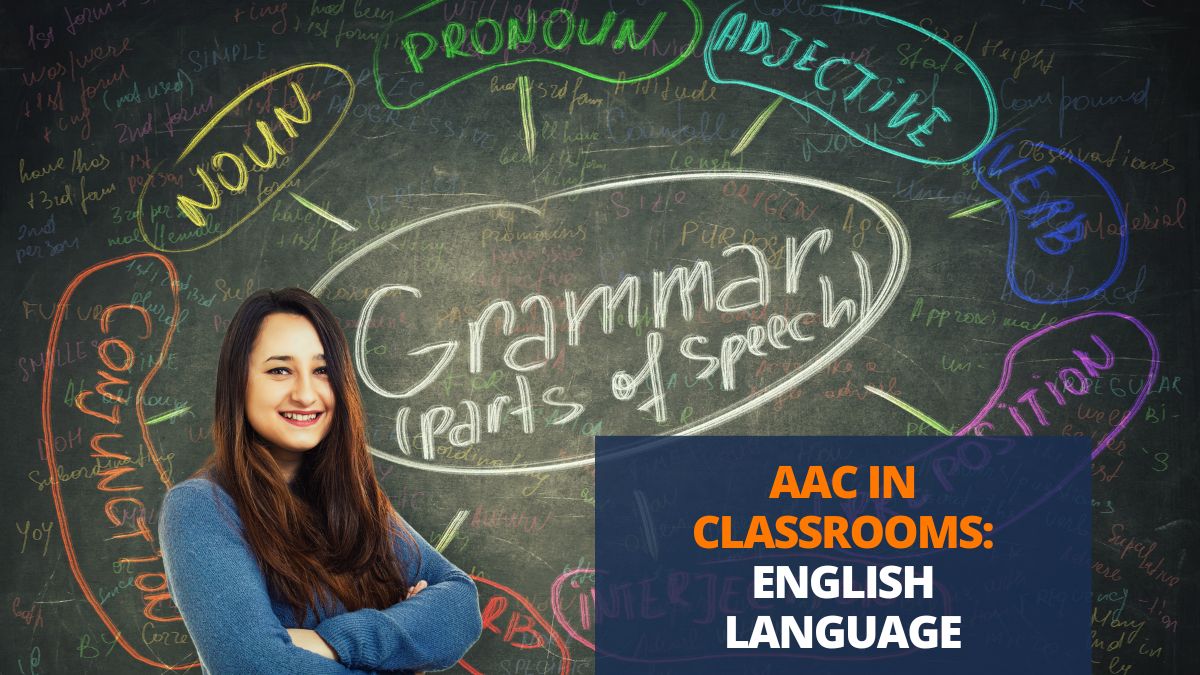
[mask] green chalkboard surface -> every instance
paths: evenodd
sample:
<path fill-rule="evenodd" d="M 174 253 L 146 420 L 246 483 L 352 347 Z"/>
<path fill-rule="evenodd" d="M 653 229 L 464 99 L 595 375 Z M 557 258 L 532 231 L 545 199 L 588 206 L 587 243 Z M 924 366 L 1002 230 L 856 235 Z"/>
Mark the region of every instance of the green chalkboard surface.
<path fill-rule="evenodd" d="M 1078 435 L 1092 439 L 1093 672 L 1197 673 L 1197 393 L 1197 193 L 1196 13 L 1171 3 L 1104 0 L 886 1 L 844 6 L 799 0 L 432 1 L 338 0 L 180 3 L 163 0 L 78 1 L 4 6 L 2 217 L 7 240 L 2 328 L 8 366 L 0 504 L 5 515 L 2 673 L 200 672 L 194 648 L 167 591 L 155 533 L 161 498 L 209 455 L 216 354 L 238 303 L 257 289 L 299 285 L 322 298 L 343 322 L 364 396 L 376 472 L 399 512 L 478 583 L 485 630 L 457 669 L 477 673 L 594 673 L 596 618 L 624 605 L 594 592 L 595 436 L 661 434 L 830 435 Z M 640 505 L 652 512 L 672 499 L 661 494 Z"/>

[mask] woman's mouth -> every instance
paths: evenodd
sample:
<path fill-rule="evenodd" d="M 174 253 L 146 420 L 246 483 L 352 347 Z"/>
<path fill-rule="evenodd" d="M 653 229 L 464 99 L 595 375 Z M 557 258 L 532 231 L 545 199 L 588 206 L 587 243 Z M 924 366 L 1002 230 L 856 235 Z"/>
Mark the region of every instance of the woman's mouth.
<path fill-rule="evenodd" d="M 307 427 L 316 424 L 324 413 L 322 412 L 311 412 L 290 411 L 286 412 L 281 412 L 280 416 L 291 425 L 299 427 Z"/>

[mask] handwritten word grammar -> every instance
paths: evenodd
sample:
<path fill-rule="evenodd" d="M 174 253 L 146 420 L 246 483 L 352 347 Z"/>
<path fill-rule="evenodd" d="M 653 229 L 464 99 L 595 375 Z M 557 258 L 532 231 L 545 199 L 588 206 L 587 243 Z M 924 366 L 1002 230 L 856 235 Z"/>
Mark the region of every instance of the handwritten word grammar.
<path fill-rule="evenodd" d="M 409 398 L 431 387 L 456 359 L 473 375 L 500 366 L 516 374 L 517 400 L 503 393 L 484 406 L 467 399 L 456 406 L 436 405 L 422 412 L 414 425 L 424 458 L 433 460 L 438 436 L 459 447 L 478 443 L 482 432 L 499 433 L 508 414 L 518 418 L 526 435 L 534 432 L 534 396 L 526 373 L 545 369 L 554 361 L 564 340 L 566 349 L 579 347 L 586 324 L 598 321 L 601 333 L 612 334 L 622 318 L 628 327 L 639 326 L 639 318 L 648 310 L 653 329 L 645 334 L 645 361 L 636 371 L 618 370 L 610 376 L 611 392 L 616 400 L 631 401 L 643 390 L 649 395 L 636 406 L 662 423 L 667 417 L 667 396 L 660 363 L 666 348 L 663 331 L 672 321 L 693 322 L 698 311 L 737 312 L 767 308 L 774 288 L 782 288 L 785 296 L 800 294 L 806 268 L 811 269 L 814 256 L 825 253 L 832 241 L 832 231 L 821 227 L 802 239 L 786 237 L 782 268 L 775 273 L 761 248 L 748 244 L 729 245 L 720 253 L 723 258 L 740 260 L 753 273 L 718 281 L 717 269 L 707 260 L 650 271 L 649 290 L 638 275 L 627 275 L 617 284 L 599 284 L 582 293 L 567 289 L 559 300 L 535 292 L 518 301 L 493 299 L 467 323 L 464 336 L 419 346 L 407 352 L 408 356 L 432 358 L 432 365 L 413 382 L 382 385 L 373 374 L 367 354 L 368 328 L 363 328 L 355 335 L 356 365 L 366 387 L 387 398 Z M 678 350 L 700 380 L 718 379 L 722 391 L 734 391 L 738 379 L 737 366 L 744 357 L 765 356 L 769 350 L 787 350 L 816 340 L 813 330 L 835 330 L 840 324 L 860 321 L 873 306 L 875 289 L 867 260 L 854 251 L 850 254 L 858 277 L 857 299 L 837 297 L 830 277 L 820 273 L 810 284 L 819 305 L 789 315 L 773 313 L 742 331 L 725 335 L 713 346 L 704 335 L 688 334 L 679 341 Z M 565 388 L 554 385 L 541 392 L 540 401 L 556 410 L 553 424 L 568 424 L 584 412 L 584 404 L 564 399 Z M 364 304 L 359 327 L 370 326 L 377 304 L 389 295 L 421 297 L 420 288 L 392 283 L 376 289 Z M 411 454 L 409 407 L 402 407 L 396 415 L 396 435 L 402 453 Z M 535 334 L 515 337 L 514 329 L 520 314 L 540 328 Z M 492 351 L 492 327 L 498 323 L 500 334 L 509 339 Z"/>

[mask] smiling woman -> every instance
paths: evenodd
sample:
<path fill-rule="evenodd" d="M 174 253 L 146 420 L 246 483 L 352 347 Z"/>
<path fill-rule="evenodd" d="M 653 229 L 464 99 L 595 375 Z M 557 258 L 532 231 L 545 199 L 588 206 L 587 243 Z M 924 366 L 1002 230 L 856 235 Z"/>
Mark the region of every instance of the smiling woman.
<path fill-rule="evenodd" d="M 310 321 L 302 315 L 277 313 L 265 317 L 249 358 L 250 366 L 246 384 L 246 417 L 252 428 L 262 436 L 268 450 L 280 466 L 287 481 L 291 482 L 305 452 L 315 448 L 328 433 L 336 404 L 320 339 Z"/>
<path fill-rule="evenodd" d="M 169 491 L 162 506 L 159 531 L 169 590 L 195 646 L 204 673 L 328 673 L 436 670 L 454 665 L 480 636 L 482 623 L 474 581 L 434 549 L 401 519 L 378 484 L 367 449 L 362 404 L 344 336 L 334 315 L 303 289 L 261 290 L 249 296 L 231 320 L 223 342 L 218 367 L 213 428 L 214 451 L 198 472 Z"/>

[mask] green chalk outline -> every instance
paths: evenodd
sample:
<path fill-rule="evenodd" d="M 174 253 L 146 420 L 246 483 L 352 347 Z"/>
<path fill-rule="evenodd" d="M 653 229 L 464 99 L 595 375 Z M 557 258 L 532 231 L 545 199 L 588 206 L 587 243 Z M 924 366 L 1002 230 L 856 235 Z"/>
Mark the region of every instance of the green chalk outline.
<path fill-rule="evenodd" d="M 710 80 L 717 84 L 735 84 L 780 96 L 812 110 L 848 134 L 870 146 L 885 153 L 922 164 L 937 166 L 950 166 L 969 160 L 990 143 L 994 137 L 998 126 L 998 111 L 995 95 L 986 77 L 973 60 L 950 42 L 919 26 L 889 15 L 865 9 L 842 5 L 828 4 L 820 6 L 831 9 L 867 15 L 908 28 L 947 48 L 950 52 L 963 61 L 978 81 L 987 100 L 988 116 L 988 127 L 982 139 L 973 149 L 953 159 L 925 158 L 883 145 L 871 140 L 821 108 L 792 94 L 767 85 L 739 79 L 726 79 L 718 76 L 712 63 L 712 45 L 715 33 L 711 32 L 705 42 L 703 57 L 706 72 Z M 718 17 L 714 26 L 724 25 L 724 18 L 743 1 L 738 0 L 726 8 Z"/>
<path fill-rule="evenodd" d="M 954 434 L 951 430 L 939 423 L 931 417 L 913 406 L 896 397 L 893 396 L 884 391 L 869 385 L 863 385 L 866 390 L 880 397 L 902 409 L 941 433 L 947 436 L 953 436 Z"/>
<path fill-rule="evenodd" d="M 191 406 L 186 406 L 174 409 L 160 414 L 145 420 L 145 426 L 153 425 L 179 416 L 189 412 L 191 410 Z"/>
<path fill-rule="evenodd" d="M 415 107 L 435 96 L 467 80 L 495 69 L 531 63 L 543 63 L 561 68 L 592 79 L 611 84 L 630 84 L 654 78 L 669 71 L 683 62 L 699 47 L 703 32 L 703 22 L 699 11 L 692 0 L 679 0 L 692 14 L 694 23 L 692 35 L 688 47 L 673 60 L 664 66 L 652 72 L 623 79 L 603 76 L 569 64 L 541 57 L 533 57 L 488 65 L 454 79 L 430 91 L 406 104 L 397 105 L 389 101 L 385 93 L 380 73 L 380 58 L 383 44 L 390 35 L 393 26 L 402 21 L 439 4 L 443 4 L 447 0 L 432 0 L 393 20 L 376 41 L 373 59 L 373 73 L 377 95 L 384 106 L 392 110 L 407 110 Z"/>
<path fill-rule="evenodd" d="M 970 206 L 955 212 L 946 217 L 949 219 L 955 219 L 965 217 L 991 208 L 1002 203 L 1001 199 L 996 199 Z"/>

